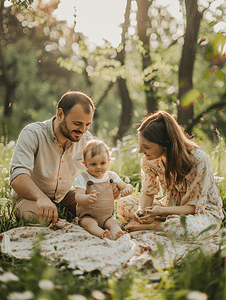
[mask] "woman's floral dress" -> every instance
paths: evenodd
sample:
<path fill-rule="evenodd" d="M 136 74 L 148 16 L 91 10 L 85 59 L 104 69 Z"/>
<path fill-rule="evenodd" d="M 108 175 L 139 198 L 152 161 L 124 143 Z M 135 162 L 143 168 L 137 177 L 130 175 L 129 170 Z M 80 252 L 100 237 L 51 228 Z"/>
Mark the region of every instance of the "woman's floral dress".
<path fill-rule="evenodd" d="M 166 196 L 159 200 L 154 200 L 154 205 L 173 206 L 179 206 L 187 204 L 195 206 L 195 214 L 186 215 L 186 228 L 189 241 L 199 236 L 199 239 L 212 235 L 219 229 L 223 218 L 222 205 L 222 200 L 214 181 L 214 176 L 207 156 L 204 151 L 198 148 L 194 148 L 191 153 L 191 158 L 193 162 L 193 166 L 190 172 L 185 177 L 181 183 L 172 185 L 167 188 L 165 177 L 165 168 L 163 163 L 161 157 L 153 160 L 147 160 L 144 155 L 141 160 L 142 192 L 148 195 L 155 195 L 155 199 L 161 195 L 162 189 L 166 191 Z M 139 197 L 137 196 L 128 196 L 118 200 L 117 211 L 118 215 L 123 222 L 127 223 L 134 219 L 134 212 L 138 209 Z M 166 234 L 172 233 L 177 239 L 184 239 L 185 235 L 185 230 L 181 223 L 181 219 L 179 215 L 170 215 L 162 222 L 161 227 L 162 231 Z M 200 233 L 211 225 L 214 224 L 213 228 L 201 234 Z"/>

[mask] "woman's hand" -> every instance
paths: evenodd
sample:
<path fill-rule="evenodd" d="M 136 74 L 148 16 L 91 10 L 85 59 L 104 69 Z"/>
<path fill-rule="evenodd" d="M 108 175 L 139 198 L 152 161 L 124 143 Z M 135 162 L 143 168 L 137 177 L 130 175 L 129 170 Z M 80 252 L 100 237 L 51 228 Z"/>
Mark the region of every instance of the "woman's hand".
<path fill-rule="evenodd" d="M 144 209 L 139 208 L 134 214 L 134 216 L 135 220 L 139 222 L 140 218 L 140 217 L 144 216 Z"/>
<path fill-rule="evenodd" d="M 143 214 L 144 212 L 144 216 L 139 217 L 138 220 L 141 224 L 148 223 L 152 223 L 154 219 L 154 217 L 159 216 L 163 214 L 164 208 L 160 206 L 153 206 L 145 208 Z"/>

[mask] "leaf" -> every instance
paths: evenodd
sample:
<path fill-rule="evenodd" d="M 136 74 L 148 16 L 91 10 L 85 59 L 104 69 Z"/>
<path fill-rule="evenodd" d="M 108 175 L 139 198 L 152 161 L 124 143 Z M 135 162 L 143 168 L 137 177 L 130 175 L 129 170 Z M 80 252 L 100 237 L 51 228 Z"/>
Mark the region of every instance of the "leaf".
<path fill-rule="evenodd" d="M 203 94 L 199 89 L 195 88 L 190 90 L 182 97 L 181 101 L 181 105 L 180 103 L 182 109 L 186 109 L 192 105 L 197 102 L 205 96 Z"/>
<path fill-rule="evenodd" d="M 207 60 L 212 62 L 213 61 L 216 65 L 216 59 L 218 63 L 219 57 L 223 55 L 222 51 L 223 53 L 224 46 L 226 42 L 226 38 L 224 34 L 221 32 L 219 33 L 217 33 L 213 39 L 209 44 L 206 50 L 205 55 L 205 56 Z"/>
<path fill-rule="evenodd" d="M 226 75 L 222 72 L 218 70 L 218 71 L 215 72 L 215 73 L 219 79 L 225 82 L 226 82 Z"/>
<path fill-rule="evenodd" d="M 212 27 L 218 23 L 215 21 L 213 21 L 208 24 L 210 28 L 211 27 Z"/>
<path fill-rule="evenodd" d="M 203 75 L 203 78 L 207 78 L 212 75 L 212 72 L 208 71 L 204 73 L 206 74 Z"/>

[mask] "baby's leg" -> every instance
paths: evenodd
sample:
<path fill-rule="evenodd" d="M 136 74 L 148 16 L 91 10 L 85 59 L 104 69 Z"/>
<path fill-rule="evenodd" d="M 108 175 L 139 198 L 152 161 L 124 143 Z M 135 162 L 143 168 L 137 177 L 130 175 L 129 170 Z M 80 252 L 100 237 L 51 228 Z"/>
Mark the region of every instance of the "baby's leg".
<path fill-rule="evenodd" d="M 109 229 L 111 234 L 112 238 L 115 240 L 119 238 L 124 234 L 117 220 L 116 220 L 112 217 L 110 218 L 105 222 L 104 227 Z"/>
<path fill-rule="evenodd" d="M 98 226 L 98 224 L 95 220 L 91 218 L 86 217 L 82 219 L 80 223 L 83 228 L 92 234 L 98 237 L 104 239 L 102 238 L 107 238 L 112 239 L 111 235 L 108 229 L 104 230 Z"/>

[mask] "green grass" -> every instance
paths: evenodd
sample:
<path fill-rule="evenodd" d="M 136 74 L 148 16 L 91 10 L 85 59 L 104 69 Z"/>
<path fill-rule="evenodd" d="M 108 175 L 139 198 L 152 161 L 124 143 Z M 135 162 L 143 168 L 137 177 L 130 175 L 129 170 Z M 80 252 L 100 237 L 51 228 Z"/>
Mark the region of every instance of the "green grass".
<path fill-rule="evenodd" d="M 173 264 L 165 270 L 160 269 L 153 275 L 153 266 L 143 266 L 138 269 L 133 268 L 119 279 L 115 276 L 105 277 L 98 271 L 81 274 L 74 270 L 69 268 L 67 263 L 63 263 L 57 260 L 51 263 L 40 255 L 40 242 L 44 237 L 40 236 L 35 246 L 31 260 L 19 260 L 0 253 L 0 300 L 16 299 L 49 300 L 65 300 L 104 299 L 121 300 L 154 299 L 158 300 L 207 299 L 219 300 L 226 299 L 226 268 L 222 256 L 226 256 L 225 251 L 219 251 L 214 255 L 205 257 L 200 249 L 191 250 L 182 260 L 179 265 Z M 137 146 L 137 139 L 130 136 L 123 139 L 118 145 L 118 149 L 113 149 L 111 169 L 118 173 L 123 179 L 133 184 L 136 188 L 136 194 L 140 189 L 140 156 L 136 150 Z M 5 146 L 0 143 L 0 233 L 8 230 L 17 226 L 24 226 L 23 222 L 18 224 L 14 216 L 14 208 L 11 202 L 11 189 L 9 185 L 9 166 L 14 144 Z M 224 209 L 226 209 L 226 170 L 224 163 L 226 158 L 225 143 L 219 135 L 219 141 L 214 145 L 207 141 L 200 145 L 209 155 L 211 165 L 216 176 L 217 185 L 223 199 Z M 71 222 L 71 216 L 60 210 L 59 216 Z M 221 226 L 226 227 L 225 219 Z"/>

